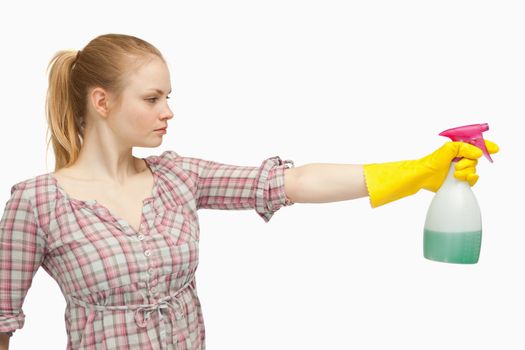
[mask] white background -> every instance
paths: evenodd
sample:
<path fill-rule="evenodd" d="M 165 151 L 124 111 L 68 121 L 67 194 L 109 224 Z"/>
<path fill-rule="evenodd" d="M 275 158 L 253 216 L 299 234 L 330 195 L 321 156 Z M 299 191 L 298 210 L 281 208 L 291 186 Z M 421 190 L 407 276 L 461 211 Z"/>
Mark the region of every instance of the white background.
<path fill-rule="evenodd" d="M 0 9 L 0 97 L 1 201 L 8 201 L 11 184 L 54 170 L 52 147 L 47 150 L 44 106 L 47 81 L 45 70 L 53 54 L 60 49 L 80 49 L 96 36 L 110 32 L 136 35 L 159 48 L 169 63 L 173 91 L 170 103 L 175 115 L 158 149 L 134 149 L 135 156 L 149 156 L 170 148 L 180 154 L 232 164 L 259 166 L 263 160 L 274 155 L 294 160 L 296 166 L 317 162 L 355 164 L 420 158 L 448 141 L 437 133 L 449 128 L 474 123 L 490 123 L 486 138 L 498 143 L 501 150 L 492 164 L 482 157 L 478 165 L 479 181 L 473 189 L 483 212 L 483 241 L 480 262 L 475 265 L 455 265 L 425 261 L 422 250 L 424 217 L 434 193 L 425 191 L 372 210 L 367 198 L 320 204 L 297 203 L 279 210 L 267 224 L 253 210 L 239 211 L 200 210 L 201 246 L 197 283 L 204 314 L 208 349 L 524 349 L 523 323 L 525 313 L 523 191 L 525 64 L 525 12 L 520 1 L 409 0 L 387 1 L 294 1 L 290 0 L 150 1 L 90 1 L 80 4 L 64 1 L 5 2 Z M 67 346 L 64 319 L 65 301 L 57 284 L 43 269 L 39 269 L 23 305 L 27 323 L 11 339 L 11 349 L 63 349 Z"/>

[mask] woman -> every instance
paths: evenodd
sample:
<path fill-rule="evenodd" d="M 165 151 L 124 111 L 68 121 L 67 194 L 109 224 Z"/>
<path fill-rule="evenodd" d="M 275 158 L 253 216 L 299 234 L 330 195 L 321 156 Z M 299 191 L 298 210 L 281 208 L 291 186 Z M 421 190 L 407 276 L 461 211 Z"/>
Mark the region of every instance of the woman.
<path fill-rule="evenodd" d="M 450 162 L 456 157 L 464 158 L 456 165 L 456 177 L 474 185 L 478 178 L 475 167 L 482 153 L 480 149 L 466 143 L 448 142 L 430 155 L 416 160 L 364 165 L 340 164 L 311 164 L 295 167 L 291 160 L 282 160 L 277 156 L 265 159 L 259 167 L 238 166 L 182 156 L 171 150 L 142 159 L 132 156 L 132 147 L 158 147 L 173 115 L 167 103 L 171 89 L 169 74 L 165 60 L 156 48 L 141 39 L 129 35 L 108 34 L 94 38 L 81 52 L 59 51 L 50 62 L 49 85 L 46 110 L 56 161 L 55 171 L 14 184 L 0 223 L 0 287 L 0 333 L 6 349 L 13 330 L 23 328 L 25 316 L 22 311 L 22 304 L 33 277 L 40 265 L 57 281 L 67 301 L 65 316 L 69 349 L 205 349 L 205 331 L 194 275 L 198 264 L 199 242 L 198 209 L 254 209 L 267 223 L 278 208 L 299 202 L 317 203 L 346 200 L 368 196 L 373 208 L 415 193 L 422 188 L 436 192 L 446 176 Z M 497 144 L 485 141 L 490 154 L 498 151 Z"/>

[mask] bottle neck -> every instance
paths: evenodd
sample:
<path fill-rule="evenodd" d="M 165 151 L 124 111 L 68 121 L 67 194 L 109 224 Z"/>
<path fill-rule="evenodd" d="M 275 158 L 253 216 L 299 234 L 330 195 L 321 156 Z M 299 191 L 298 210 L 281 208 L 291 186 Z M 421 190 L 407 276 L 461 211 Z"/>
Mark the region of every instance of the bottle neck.
<path fill-rule="evenodd" d="M 470 188 L 470 187 L 467 181 L 460 180 L 458 179 L 454 176 L 455 168 L 457 161 L 452 161 L 449 167 L 448 173 L 446 178 L 444 182 L 441 187 L 442 189 L 443 187 L 458 186 L 466 187 Z"/>

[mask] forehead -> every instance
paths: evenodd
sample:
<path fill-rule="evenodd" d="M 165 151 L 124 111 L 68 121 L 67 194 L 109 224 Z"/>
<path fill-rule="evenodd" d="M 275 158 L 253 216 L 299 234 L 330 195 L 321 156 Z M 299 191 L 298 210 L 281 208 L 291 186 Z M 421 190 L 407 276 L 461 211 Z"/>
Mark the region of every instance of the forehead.
<path fill-rule="evenodd" d="M 155 92 L 155 88 L 162 92 L 167 93 L 171 88 L 169 70 L 165 63 L 159 57 L 155 57 L 140 64 L 129 72 L 127 82 L 128 87 L 134 90 L 147 91 Z"/>

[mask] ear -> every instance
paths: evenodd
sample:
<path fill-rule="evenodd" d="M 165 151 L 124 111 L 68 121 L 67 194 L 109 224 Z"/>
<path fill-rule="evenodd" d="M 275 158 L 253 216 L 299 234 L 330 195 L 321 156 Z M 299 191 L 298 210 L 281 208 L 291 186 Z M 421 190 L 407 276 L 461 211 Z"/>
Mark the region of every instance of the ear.
<path fill-rule="evenodd" d="M 98 112 L 102 117 L 107 117 L 109 113 L 108 103 L 109 101 L 109 94 L 103 88 L 97 87 L 92 89 L 89 95 L 91 104 L 97 113 Z"/>

